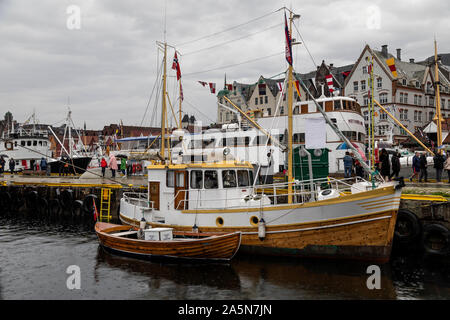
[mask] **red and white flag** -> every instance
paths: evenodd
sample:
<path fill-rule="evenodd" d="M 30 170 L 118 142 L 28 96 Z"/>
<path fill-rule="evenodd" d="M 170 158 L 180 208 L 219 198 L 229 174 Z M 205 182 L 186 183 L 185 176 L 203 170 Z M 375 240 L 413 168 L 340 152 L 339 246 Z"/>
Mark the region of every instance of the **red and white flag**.
<path fill-rule="evenodd" d="M 333 78 L 331 74 L 330 74 L 326 76 L 326 81 L 330 92 L 332 93 L 334 91 Z"/>
<path fill-rule="evenodd" d="M 182 102 L 184 99 L 182 86 L 180 81 L 180 98 Z"/>
<path fill-rule="evenodd" d="M 173 60 L 172 69 L 176 70 L 177 74 L 177 80 L 180 80 L 181 76 L 181 72 L 180 67 L 177 56 L 177 54 L 175 51 L 175 55 Z"/>
<path fill-rule="evenodd" d="M 215 94 L 216 88 L 216 84 L 214 83 L 209 83 L 210 90 L 212 94 Z"/>
<path fill-rule="evenodd" d="M 233 85 L 231 84 L 226 84 L 227 88 L 227 90 L 232 91 L 233 89 Z"/>
<path fill-rule="evenodd" d="M 277 82 L 277 84 L 279 91 L 282 91 L 282 84 L 283 86 L 282 82 Z"/>
<path fill-rule="evenodd" d="M 204 88 L 207 84 L 207 83 L 208 82 L 198 81 Z"/>

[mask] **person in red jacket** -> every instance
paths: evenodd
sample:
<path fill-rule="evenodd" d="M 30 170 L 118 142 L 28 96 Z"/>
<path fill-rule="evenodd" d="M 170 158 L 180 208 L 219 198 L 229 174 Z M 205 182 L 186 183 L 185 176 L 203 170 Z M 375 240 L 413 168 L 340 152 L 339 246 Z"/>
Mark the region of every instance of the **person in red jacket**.
<path fill-rule="evenodd" d="M 100 163 L 102 170 L 102 176 L 105 177 L 105 171 L 107 167 L 107 163 L 105 159 L 102 156 L 101 165 Z"/>

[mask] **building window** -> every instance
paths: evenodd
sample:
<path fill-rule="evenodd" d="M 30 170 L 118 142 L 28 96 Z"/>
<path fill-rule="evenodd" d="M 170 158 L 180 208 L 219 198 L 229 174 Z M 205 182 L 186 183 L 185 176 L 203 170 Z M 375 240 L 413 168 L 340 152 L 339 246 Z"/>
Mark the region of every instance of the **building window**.
<path fill-rule="evenodd" d="M 422 111 L 418 111 L 418 121 L 421 122 L 422 120 Z"/>
<path fill-rule="evenodd" d="M 367 70 L 367 66 L 363 66 L 362 69 L 363 74 L 367 74 L 368 73 Z"/>
<path fill-rule="evenodd" d="M 377 78 L 377 87 L 378 89 L 382 88 L 382 78 Z"/>
<path fill-rule="evenodd" d="M 259 95 L 266 95 L 266 85 L 264 84 L 259 84 Z"/>
<path fill-rule="evenodd" d="M 361 82 L 361 90 L 364 91 L 366 90 L 366 82 L 367 81 L 363 80 Z"/>
<path fill-rule="evenodd" d="M 271 116 L 271 108 L 267 108 L 268 117 L 269 116 Z"/>
<path fill-rule="evenodd" d="M 402 85 L 406 86 L 407 84 L 407 83 L 406 79 L 402 79 Z"/>
<path fill-rule="evenodd" d="M 268 102 L 268 96 L 264 96 L 266 97 L 264 98 L 266 105 Z"/>
<path fill-rule="evenodd" d="M 414 121 L 417 121 L 418 119 L 418 114 L 417 116 L 418 112 L 418 111 L 415 110 L 414 113 Z"/>
<path fill-rule="evenodd" d="M 368 113 L 368 111 L 365 111 L 364 114 L 364 120 L 367 121 L 369 120 Z"/>
<path fill-rule="evenodd" d="M 380 111 L 380 120 L 387 120 L 387 114 L 381 110 Z"/>
<path fill-rule="evenodd" d="M 255 105 L 258 105 L 258 98 L 255 98 Z"/>
<path fill-rule="evenodd" d="M 380 99 L 380 103 L 387 103 L 387 93 L 382 93 L 379 95 Z"/>
<path fill-rule="evenodd" d="M 408 93 L 404 93 L 404 103 L 407 104 L 408 102 Z"/>
<path fill-rule="evenodd" d="M 433 121 L 434 113 L 435 112 L 429 112 L 429 121 Z"/>
<path fill-rule="evenodd" d="M 283 115 L 284 113 L 284 106 L 281 106 L 280 109 L 280 114 Z"/>
<path fill-rule="evenodd" d="M 418 98 L 418 105 L 422 105 L 422 96 L 419 95 Z"/>
<path fill-rule="evenodd" d="M 420 82 L 418 81 L 416 81 L 416 88 L 420 88 Z"/>
<path fill-rule="evenodd" d="M 400 120 L 407 120 L 408 118 L 408 111 L 409 110 L 403 109 L 401 110 L 400 111 Z"/>
<path fill-rule="evenodd" d="M 358 90 L 358 81 L 355 81 L 354 84 L 354 92 L 357 92 Z"/>
<path fill-rule="evenodd" d="M 403 97 L 404 97 L 403 93 L 400 93 L 400 98 L 399 102 L 402 103 L 403 103 L 404 99 Z"/>
<path fill-rule="evenodd" d="M 445 108 L 445 99 L 441 99 L 441 108 Z"/>
<path fill-rule="evenodd" d="M 414 95 L 414 104 L 417 105 L 418 103 L 418 96 L 416 95 Z"/>
<path fill-rule="evenodd" d="M 366 94 L 363 98 L 363 105 L 366 106 L 368 105 L 368 97 Z"/>
<path fill-rule="evenodd" d="M 260 104 L 263 104 L 263 97 L 261 95 L 260 100 Z"/>

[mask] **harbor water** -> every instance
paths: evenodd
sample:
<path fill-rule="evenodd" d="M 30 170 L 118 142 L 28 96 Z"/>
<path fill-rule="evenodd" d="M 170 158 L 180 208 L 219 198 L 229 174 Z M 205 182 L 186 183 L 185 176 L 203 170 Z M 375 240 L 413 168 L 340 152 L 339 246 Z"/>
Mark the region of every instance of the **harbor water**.
<path fill-rule="evenodd" d="M 79 224 L 68 221 L 45 221 L 22 218 L 0 217 L 0 299 L 8 300 L 41 299 L 147 299 L 226 300 L 237 299 L 254 300 L 357 299 L 450 299 L 450 262 L 440 259 L 426 259 L 421 256 L 399 256 L 394 253 L 390 263 L 379 266 L 380 274 L 379 288 L 369 288 L 371 273 L 367 271 L 371 263 L 327 260 L 305 260 L 275 257 L 252 257 L 239 254 L 228 264 L 195 263 L 177 263 L 165 261 L 144 261 L 111 255 L 99 247 L 92 223 Z M 80 277 L 79 289 L 70 286 L 71 266 L 78 268 Z"/>

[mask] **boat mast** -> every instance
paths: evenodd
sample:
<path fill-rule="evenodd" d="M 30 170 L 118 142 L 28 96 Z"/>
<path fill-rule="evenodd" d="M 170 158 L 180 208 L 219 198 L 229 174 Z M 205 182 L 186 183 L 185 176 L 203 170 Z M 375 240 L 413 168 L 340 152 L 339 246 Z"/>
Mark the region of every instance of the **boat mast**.
<path fill-rule="evenodd" d="M 435 52 L 434 62 L 435 66 L 435 86 L 436 94 L 435 92 L 436 106 L 436 113 L 435 120 L 437 120 L 437 147 L 438 147 L 437 153 L 441 154 L 442 150 L 438 148 L 442 146 L 442 125 L 441 121 L 442 121 L 441 113 L 440 96 L 439 75 L 438 61 L 437 54 L 437 46 L 436 39 L 434 40 Z"/>
<path fill-rule="evenodd" d="M 290 63 L 288 70 L 288 204 L 291 204 L 293 200 L 292 193 L 293 175 L 292 160 L 293 152 L 292 148 L 293 120 L 293 112 L 292 108 L 293 100 L 293 95 L 292 82 L 293 74 L 292 76 L 293 70 L 292 63 Z M 293 13 L 294 12 L 290 11 L 289 24 L 289 41 L 292 42 L 292 29 Z M 292 48 L 291 53 L 292 55 Z"/>
<path fill-rule="evenodd" d="M 166 133 L 165 135 L 166 127 L 166 72 L 167 48 L 167 44 L 168 43 L 164 42 L 164 57 L 163 61 L 164 65 L 163 72 L 163 76 L 162 97 L 162 109 L 161 130 L 161 150 L 160 148 L 161 155 L 165 162 L 165 145 Z"/>

